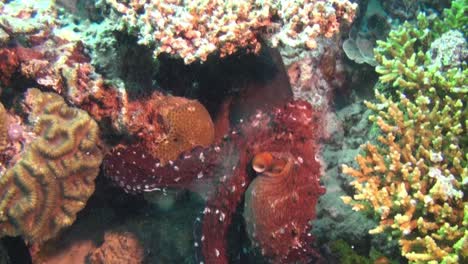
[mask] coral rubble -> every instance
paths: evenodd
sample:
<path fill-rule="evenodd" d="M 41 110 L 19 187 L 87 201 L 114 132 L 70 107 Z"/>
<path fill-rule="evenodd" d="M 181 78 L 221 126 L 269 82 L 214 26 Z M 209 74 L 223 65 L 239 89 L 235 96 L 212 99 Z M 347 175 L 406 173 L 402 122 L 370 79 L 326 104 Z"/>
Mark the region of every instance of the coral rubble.
<path fill-rule="evenodd" d="M 464 35 L 465 45 L 446 45 L 453 48 L 449 54 L 465 53 L 461 47 L 466 47 L 466 0 L 453 1 L 451 9 L 445 10 L 443 18 L 432 18 L 420 13 L 416 25 L 406 23 L 397 29 L 391 31 L 386 41 L 379 41 L 376 51 L 377 69 L 381 83 L 376 91 L 377 103 L 367 102 L 366 106 L 375 113 L 369 118 L 379 129 L 378 144 L 368 143 L 363 146 L 364 153 L 355 157 L 360 168 L 354 169 L 345 165 L 342 171 L 356 178 L 353 184 L 356 194 L 352 197 L 343 197 L 344 202 L 352 205 L 354 210 L 371 212 L 380 220 L 380 224 L 369 232 L 373 234 L 382 232 L 399 241 L 402 255 L 414 263 L 430 262 L 437 263 L 465 263 L 468 256 L 468 208 L 466 192 L 468 176 L 466 115 L 468 110 L 466 106 L 468 88 L 466 61 L 442 63 L 432 55 L 435 46 L 444 35 L 454 30 Z M 452 58 L 460 58 L 464 55 L 453 55 Z"/>
<path fill-rule="evenodd" d="M 94 191 L 94 180 L 98 173 L 103 155 L 99 147 L 99 130 L 95 121 L 91 119 L 86 112 L 67 106 L 62 98 L 56 94 L 50 93 L 44 93 L 36 89 L 29 89 L 26 102 L 31 111 L 29 118 L 34 127 L 35 138 L 27 147 L 19 160 L 2 174 L 0 180 L 0 226 L 1 236 L 7 235 L 14 236 L 20 235 L 29 241 L 40 242 L 55 236 L 60 230 L 72 224 L 76 217 L 76 213 L 84 207 L 88 198 Z"/>

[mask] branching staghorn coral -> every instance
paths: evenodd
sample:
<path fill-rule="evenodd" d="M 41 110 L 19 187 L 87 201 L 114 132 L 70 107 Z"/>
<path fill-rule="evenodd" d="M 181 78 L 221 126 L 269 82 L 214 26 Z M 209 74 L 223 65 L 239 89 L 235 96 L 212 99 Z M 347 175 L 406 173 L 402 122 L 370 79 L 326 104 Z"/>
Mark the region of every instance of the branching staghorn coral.
<path fill-rule="evenodd" d="M 441 63 L 431 54 L 436 48 L 433 44 L 452 31 L 464 34 L 465 42 L 460 51 L 455 44 L 451 53 L 466 50 L 466 25 L 456 20 L 467 20 L 462 14 L 466 12 L 467 0 L 453 1 L 452 10 L 446 10 L 444 19 L 430 19 L 420 14 L 416 25 L 405 24 L 392 32 L 386 42 L 379 42 L 376 51 L 376 58 L 379 64 L 376 69 L 381 75 L 380 80 L 385 93 L 375 91 L 379 103 L 366 102 L 367 107 L 375 112 L 369 119 L 380 128 L 379 144 L 368 143 L 363 147 L 364 153 L 355 157 L 360 168 L 356 169 L 343 165 L 343 172 L 356 178 L 351 184 L 357 193 L 352 197 L 343 197 L 344 202 L 352 205 L 354 210 L 369 212 L 379 219 L 380 224 L 369 232 L 373 234 L 385 232 L 391 239 L 398 239 L 402 255 L 412 263 L 462 263 L 468 260 L 468 163 L 467 98 L 468 88 L 466 62 L 453 60 L 448 63 Z"/>
<path fill-rule="evenodd" d="M 271 42 L 272 46 L 283 45 L 295 47 L 313 48 L 317 45 L 315 39 L 320 36 L 330 37 L 339 31 L 340 23 L 344 21 L 351 22 L 354 17 L 357 5 L 345 0 L 303 0 L 299 1 L 277 0 L 257 1 L 251 0 L 229 1 L 207 1 L 203 0 L 189 1 L 173 0 L 175 1 L 137 0 L 124 1 L 120 0 L 105 0 L 117 11 L 122 14 L 123 27 L 127 27 L 130 32 L 138 32 L 140 43 L 146 45 L 155 45 L 154 54 L 156 58 L 161 53 L 168 53 L 183 58 L 187 64 L 198 60 L 205 61 L 209 55 L 217 51 L 221 57 L 234 53 L 241 48 L 245 48 L 249 51 L 258 52 L 261 46 L 260 34 L 264 36 Z"/>
<path fill-rule="evenodd" d="M 51 93 L 44 93 L 36 89 L 29 89 L 26 101 L 31 108 L 30 120 L 34 125 L 35 139 L 25 150 L 21 158 L 0 177 L 0 236 L 8 235 L 13 236 L 22 235 L 27 241 L 40 242 L 53 237 L 63 228 L 72 224 L 76 217 L 76 213 L 83 208 L 87 200 L 94 191 L 94 180 L 98 173 L 103 154 L 99 148 L 99 130 L 95 121 L 91 119 L 86 112 L 68 106 L 59 95 Z"/>
<path fill-rule="evenodd" d="M 417 25 L 413 25 L 407 22 L 398 29 L 391 31 L 386 41 L 377 41 L 378 46 L 375 51 L 375 57 L 379 65 L 375 69 L 381 75 L 379 80 L 383 83 L 390 83 L 392 87 L 396 87 L 406 93 L 413 94 L 417 91 L 422 90 L 429 95 L 436 93 L 440 96 L 444 94 L 451 93 L 457 94 L 461 96 L 465 95 L 468 91 L 466 79 L 468 72 L 466 68 L 466 60 L 458 63 L 451 61 L 448 64 L 458 67 L 449 67 L 445 70 L 435 58 L 437 55 L 431 45 L 445 33 L 452 30 L 457 31 L 466 37 L 468 18 L 464 15 L 467 11 L 468 1 L 463 0 L 454 2 L 451 9 L 445 10 L 443 19 L 428 18 L 422 13 L 418 14 Z M 455 50 L 452 52 L 464 52 Z"/>

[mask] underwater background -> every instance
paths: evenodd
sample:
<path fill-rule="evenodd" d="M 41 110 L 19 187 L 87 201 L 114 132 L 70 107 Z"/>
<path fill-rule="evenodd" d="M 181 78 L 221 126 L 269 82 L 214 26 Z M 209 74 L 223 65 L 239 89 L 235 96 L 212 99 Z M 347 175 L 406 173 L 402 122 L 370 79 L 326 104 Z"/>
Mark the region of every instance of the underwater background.
<path fill-rule="evenodd" d="M 468 0 L 441 1 L 421 0 L 243 0 L 233 1 L 199 0 L 188 1 L 174 0 L 0 0 L 0 263 L 112 263 L 347 263 L 468 263 L 468 117 L 467 44 Z"/>

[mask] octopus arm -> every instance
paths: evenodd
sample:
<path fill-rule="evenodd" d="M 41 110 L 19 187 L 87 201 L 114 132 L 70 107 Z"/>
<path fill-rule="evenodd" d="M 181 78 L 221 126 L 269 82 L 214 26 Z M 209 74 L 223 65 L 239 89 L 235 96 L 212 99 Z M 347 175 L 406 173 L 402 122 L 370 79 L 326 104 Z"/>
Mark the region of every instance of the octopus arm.
<path fill-rule="evenodd" d="M 229 263 L 228 255 L 226 251 L 227 247 L 227 234 L 238 205 L 242 202 L 244 194 L 251 180 L 246 170 L 251 158 L 249 154 L 245 152 L 239 153 L 239 149 L 246 149 L 239 147 L 239 141 L 238 144 L 232 145 L 224 156 L 226 158 L 223 162 L 222 169 L 217 171 L 217 175 L 224 175 L 218 178 L 221 182 L 219 184 L 215 194 L 207 202 L 203 214 L 202 235 L 200 239 L 204 259 L 204 263 L 223 264 Z"/>
<path fill-rule="evenodd" d="M 182 153 L 178 159 L 163 164 L 160 160 L 154 157 L 142 145 L 135 144 L 120 148 L 114 148 L 107 156 L 103 164 L 105 173 L 110 178 L 127 192 L 132 193 L 138 193 L 155 191 L 165 187 L 182 188 L 189 188 L 199 181 L 207 179 L 213 175 L 214 168 L 219 162 L 220 156 L 215 153 L 219 151 L 219 146 L 214 146 L 207 148 L 197 147 L 190 151 Z"/>

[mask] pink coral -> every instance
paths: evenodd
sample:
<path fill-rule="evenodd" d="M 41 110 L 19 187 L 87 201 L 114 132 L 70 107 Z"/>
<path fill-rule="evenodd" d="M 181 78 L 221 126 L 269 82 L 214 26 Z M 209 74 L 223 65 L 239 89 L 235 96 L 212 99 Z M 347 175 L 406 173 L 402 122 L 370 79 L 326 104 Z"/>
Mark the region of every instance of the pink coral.
<path fill-rule="evenodd" d="M 137 0 L 129 1 L 107 0 L 117 11 L 123 14 L 123 21 L 128 24 L 130 28 L 140 28 L 140 44 L 157 44 L 153 54 L 157 56 L 161 53 L 167 53 L 181 57 L 188 64 L 198 59 L 204 62 L 209 55 L 217 51 L 221 57 L 231 54 L 243 48 L 253 52 L 259 52 L 261 45 L 261 39 L 268 39 L 273 46 L 282 45 L 312 49 L 317 46 L 315 39 L 320 36 L 330 37 L 338 31 L 340 24 L 344 21 L 350 22 L 354 17 L 357 5 L 345 0 L 313 0 L 291 1 L 286 0 L 274 1 L 270 0 L 259 3 L 251 0 L 231 1 L 183 1 L 179 0 L 171 1 Z"/>

